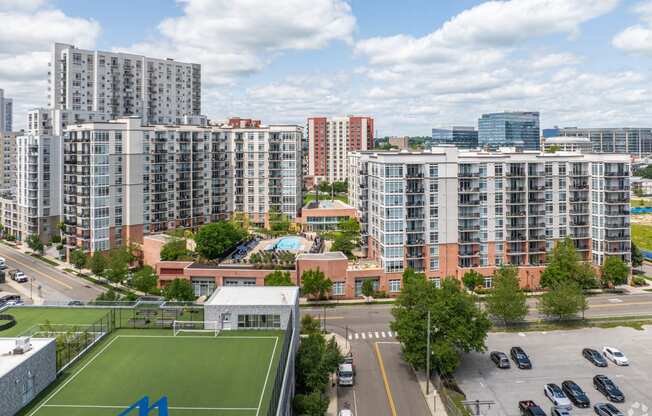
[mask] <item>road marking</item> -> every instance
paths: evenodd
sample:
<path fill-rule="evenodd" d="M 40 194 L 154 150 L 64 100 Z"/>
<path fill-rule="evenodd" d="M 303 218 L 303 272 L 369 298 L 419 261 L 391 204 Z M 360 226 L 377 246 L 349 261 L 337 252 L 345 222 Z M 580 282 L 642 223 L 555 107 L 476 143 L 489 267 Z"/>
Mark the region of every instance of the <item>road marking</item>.
<path fill-rule="evenodd" d="M 612 303 L 623 303 L 624 301 L 622 299 L 614 298 L 609 298 L 608 301 Z"/>
<path fill-rule="evenodd" d="M 370 332 L 369 331 L 368 336 L 371 340 L 373 338 L 373 334 Z"/>
<path fill-rule="evenodd" d="M 353 335 L 351 334 L 349 334 L 348 337 L 349 340 L 352 340 L 353 339 Z"/>
<path fill-rule="evenodd" d="M 388 333 L 387 331 L 388 337 L 392 337 L 393 336 L 392 331 L 388 331 Z"/>
<path fill-rule="evenodd" d="M 9 259 L 31 270 L 37 274 L 42 277 L 46 277 L 46 279 L 49 283 L 50 279 L 53 282 L 63 286 L 73 291 L 73 287 L 45 274 L 45 273 L 41 272 L 33 267 L 21 261 L 11 257 L 7 256 L 5 256 Z M 41 261 L 37 259 L 36 259 L 35 261 Z"/>
<path fill-rule="evenodd" d="M 386 333 L 381 331 L 381 334 L 384 339 L 386 335 L 384 334 Z"/>
<path fill-rule="evenodd" d="M 389 403 L 392 416 L 397 416 L 397 413 L 392 394 L 390 388 L 389 383 L 381 354 L 378 343 L 374 343 L 376 353 L 381 372 L 381 376 L 382 376 L 387 396 Z"/>
<path fill-rule="evenodd" d="M 359 337 L 359 334 L 357 333 L 354 334 L 356 341 Z"/>
<path fill-rule="evenodd" d="M 589 306 L 589 310 L 596 308 L 619 308 L 629 306 L 634 306 L 647 305 L 652 304 L 652 301 L 643 301 L 641 302 L 634 302 L 607 304 L 591 305 Z"/>
<path fill-rule="evenodd" d="M 357 404 L 357 402 L 355 390 L 354 388 L 353 391 L 354 407 L 355 415 L 358 415 Z"/>
<path fill-rule="evenodd" d="M 522 337 L 524 337 L 527 335 L 525 333 L 521 332 L 519 332 L 518 335 Z"/>
<path fill-rule="evenodd" d="M 376 338 L 379 338 L 379 333 L 378 332 L 374 332 Z M 384 339 L 384 336 L 383 337 Z"/>
<path fill-rule="evenodd" d="M 361 333 L 361 335 L 362 339 L 366 339 L 365 333 Z"/>

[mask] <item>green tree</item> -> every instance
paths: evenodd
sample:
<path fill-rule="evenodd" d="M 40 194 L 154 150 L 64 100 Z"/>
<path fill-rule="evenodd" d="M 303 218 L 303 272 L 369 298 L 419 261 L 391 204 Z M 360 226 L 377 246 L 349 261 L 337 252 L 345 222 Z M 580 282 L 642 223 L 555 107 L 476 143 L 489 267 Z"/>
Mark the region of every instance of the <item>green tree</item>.
<path fill-rule="evenodd" d="M 206 259 L 211 260 L 215 259 L 225 254 L 230 249 L 246 237 L 247 233 L 234 222 L 220 221 L 202 226 L 195 236 L 196 246 L 196 250 L 199 255 Z"/>
<path fill-rule="evenodd" d="M 332 185 L 335 193 L 347 193 L 348 191 L 348 182 L 346 181 L 334 181 Z"/>
<path fill-rule="evenodd" d="M 462 280 L 466 288 L 471 291 L 475 290 L 476 287 L 480 287 L 484 285 L 484 278 L 481 274 L 474 270 L 466 271 L 463 276 Z"/>
<path fill-rule="evenodd" d="M 316 298 L 324 299 L 330 291 L 333 284 L 331 280 L 325 277 L 325 274 L 319 269 L 311 269 L 304 272 L 301 277 L 302 285 L 302 293 L 311 295 Z"/>
<path fill-rule="evenodd" d="M 341 252 L 350 257 L 352 256 L 352 250 L 356 247 L 349 237 L 339 232 L 336 236 L 330 249 L 331 252 Z"/>
<path fill-rule="evenodd" d="M 302 338 L 297 354 L 296 363 L 296 382 L 297 390 L 303 393 L 315 391 L 323 392 L 328 384 L 328 372 L 324 362 L 324 357 L 326 349 L 326 343 L 324 337 L 318 333 L 312 333 L 307 336 Z"/>
<path fill-rule="evenodd" d="M 190 281 L 185 279 L 181 279 L 177 278 L 172 281 L 167 285 L 163 288 L 163 295 L 166 300 L 177 301 L 194 301 L 196 298 Z"/>
<path fill-rule="evenodd" d="M 79 249 L 75 249 L 71 251 L 69 255 L 70 261 L 77 269 L 81 269 L 86 264 L 87 260 L 87 254 L 83 251 Z"/>
<path fill-rule="evenodd" d="M 332 191 L 332 187 L 331 183 L 330 183 L 326 181 L 319 183 L 318 188 L 319 192 L 326 193 L 330 194 Z"/>
<path fill-rule="evenodd" d="M 321 333 L 321 324 L 319 320 L 315 318 L 307 314 L 301 317 L 301 329 L 300 331 L 302 335 L 307 335 L 315 333 Z"/>
<path fill-rule="evenodd" d="M 601 267 L 601 279 L 604 286 L 615 286 L 627 283 L 629 272 L 629 268 L 625 262 L 621 258 L 613 256 L 607 256 L 604 261 Z"/>
<path fill-rule="evenodd" d="M 545 288 L 550 288 L 559 283 L 571 281 L 575 283 L 584 289 L 595 287 L 597 282 L 595 272 L 590 264 L 582 262 L 575 248 L 573 241 L 568 236 L 565 239 L 557 243 L 548 257 L 548 264 L 543 272 L 541 276 L 541 286 Z"/>
<path fill-rule="evenodd" d="M 326 414 L 329 404 L 329 399 L 327 395 L 325 395 L 318 391 L 314 391 L 308 394 L 297 394 L 294 399 L 293 406 L 297 415 L 302 416 L 322 416 Z"/>
<path fill-rule="evenodd" d="M 564 281 L 554 285 L 551 290 L 542 295 L 539 301 L 539 309 L 541 313 L 548 317 L 555 317 L 559 320 L 564 320 L 575 316 L 581 311 L 585 311 L 588 307 L 587 301 L 582 289 L 577 283 L 570 281 Z"/>
<path fill-rule="evenodd" d="M 634 176 L 639 176 L 648 179 L 652 179 L 652 165 L 649 165 L 644 168 L 640 169 L 635 172 Z"/>
<path fill-rule="evenodd" d="M 347 219 L 341 219 L 338 223 L 338 228 L 339 232 L 352 239 L 358 238 L 360 234 L 360 225 L 357 219 L 353 218 L 349 218 Z"/>
<path fill-rule="evenodd" d="M 497 319 L 501 319 L 506 327 L 509 322 L 523 321 L 528 312 L 525 293 L 521 290 L 518 275 L 518 270 L 514 267 L 503 266 L 494 272 L 493 283 L 493 288 L 486 298 L 487 310 L 490 315 Z"/>
<path fill-rule="evenodd" d="M 44 250 L 44 245 L 39 236 L 35 234 L 30 234 L 26 241 L 26 242 L 29 248 L 33 251 L 40 254 L 43 254 Z"/>
<path fill-rule="evenodd" d="M 408 363 L 418 369 L 424 368 L 426 363 L 427 313 L 431 312 L 431 339 L 432 351 L 431 360 L 434 369 L 445 375 L 451 374 L 459 365 L 461 352 L 482 351 L 486 349 L 485 340 L 491 325 L 486 313 L 478 309 L 473 296 L 463 291 L 455 279 L 444 279 L 440 290 L 426 280 L 423 274 L 417 274 L 407 269 L 403 281 L 403 287 L 392 310 L 394 320 L 390 325 L 393 331 L 396 331 L 402 344 L 403 355 Z"/>
<path fill-rule="evenodd" d="M 129 270 L 129 264 L 133 261 L 133 257 L 128 248 L 123 246 L 110 249 L 107 259 L 106 268 L 104 272 L 105 277 L 112 282 L 122 282 L 126 277 Z"/>
<path fill-rule="evenodd" d="M 97 295 L 96 301 L 118 301 L 122 298 L 121 297 L 113 288 L 110 288 L 107 292 L 101 293 L 98 297 Z"/>
<path fill-rule="evenodd" d="M 189 253 L 186 247 L 186 241 L 185 239 L 173 237 L 172 239 L 162 246 L 160 254 L 161 261 L 173 261 L 182 259 L 188 256 Z"/>
<path fill-rule="evenodd" d="M 554 144 L 545 149 L 545 153 L 555 153 L 561 150 L 561 147 L 558 145 Z"/>
<path fill-rule="evenodd" d="M 374 295 L 375 290 L 374 287 L 373 280 L 371 279 L 365 279 L 362 284 L 361 291 L 364 296 L 368 298 Z"/>
<path fill-rule="evenodd" d="M 137 290 L 147 293 L 155 294 L 160 291 L 157 289 L 157 285 L 158 277 L 155 272 L 154 269 L 149 266 L 144 266 L 133 274 L 131 281 L 131 286 Z"/>
<path fill-rule="evenodd" d="M 102 275 L 106 268 L 108 263 L 107 258 L 100 252 L 96 252 L 86 258 L 86 268 L 91 269 L 92 273 L 98 276 Z"/>
<path fill-rule="evenodd" d="M 335 372 L 338 368 L 338 366 L 344 362 L 344 357 L 336 341 L 334 336 L 331 336 L 327 342 L 326 345 L 324 357 L 324 364 L 327 370 L 331 373 Z"/>
<path fill-rule="evenodd" d="M 632 267 L 638 268 L 639 267 L 643 264 L 644 258 L 641 251 L 640 250 L 634 242 L 632 240 L 631 245 L 631 259 Z"/>
<path fill-rule="evenodd" d="M 265 286 L 296 286 L 292 280 L 289 272 L 278 270 L 276 270 L 269 274 L 265 278 Z"/>
<path fill-rule="evenodd" d="M 269 216 L 270 230 L 276 234 L 281 233 L 287 233 L 289 230 L 291 222 L 286 214 L 281 212 L 276 208 L 274 208 L 269 211 Z"/>

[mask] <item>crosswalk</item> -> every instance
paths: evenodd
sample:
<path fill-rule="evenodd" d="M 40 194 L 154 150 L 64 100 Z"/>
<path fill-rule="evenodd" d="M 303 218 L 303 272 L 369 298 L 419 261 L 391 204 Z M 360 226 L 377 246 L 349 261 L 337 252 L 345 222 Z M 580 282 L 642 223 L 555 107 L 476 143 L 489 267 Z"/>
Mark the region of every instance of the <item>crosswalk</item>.
<path fill-rule="evenodd" d="M 355 332 L 347 334 L 350 341 L 355 340 L 380 339 L 393 338 L 396 336 L 396 332 L 390 331 L 367 331 L 365 332 Z"/>

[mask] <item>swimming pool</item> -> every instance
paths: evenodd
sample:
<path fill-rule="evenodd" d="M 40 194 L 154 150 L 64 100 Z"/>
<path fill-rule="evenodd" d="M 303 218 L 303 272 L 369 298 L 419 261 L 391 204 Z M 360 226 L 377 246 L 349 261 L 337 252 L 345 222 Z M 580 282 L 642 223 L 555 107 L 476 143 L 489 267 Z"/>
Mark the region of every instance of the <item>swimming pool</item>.
<path fill-rule="evenodd" d="M 288 250 L 286 251 L 299 250 L 301 247 L 301 239 L 298 237 L 283 237 L 276 243 L 275 248 L 277 250 Z"/>

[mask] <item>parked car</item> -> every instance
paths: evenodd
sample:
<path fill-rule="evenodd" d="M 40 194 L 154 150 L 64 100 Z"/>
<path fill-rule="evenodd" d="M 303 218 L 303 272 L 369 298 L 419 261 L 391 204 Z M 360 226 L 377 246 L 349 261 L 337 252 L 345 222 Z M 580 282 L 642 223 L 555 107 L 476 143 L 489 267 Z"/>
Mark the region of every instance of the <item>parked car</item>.
<path fill-rule="evenodd" d="M 10 278 L 15 281 L 19 283 L 21 283 L 28 282 L 28 278 L 22 271 L 15 269 L 9 271 Z"/>
<path fill-rule="evenodd" d="M 532 369 L 532 364 L 528 356 L 525 352 L 521 347 L 512 347 L 510 350 L 511 357 L 516 364 L 519 369 Z"/>
<path fill-rule="evenodd" d="M 608 365 L 606 359 L 601 355 L 599 351 L 589 348 L 584 348 L 582 351 L 582 355 L 589 361 L 598 367 L 607 367 Z"/>
<path fill-rule="evenodd" d="M 544 394 L 550 399 L 554 406 L 567 409 L 572 409 L 572 405 L 571 401 L 557 384 L 553 383 L 549 383 L 544 386 Z"/>
<path fill-rule="evenodd" d="M 351 410 L 349 409 L 343 409 L 339 411 L 338 416 L 353 416 L 353 414 Z"/>
<path fill-rule="evenodd" d="M 625 396 L 612 380 L 605 375 L 596 375 L 593 380 L 594 387 L 612 402 L 625 402 Z"/>
<path fill-rule="evenodd" d="M 521 416 L 546 416 L 546 414 L 534 401 L 528 400 L 523 401 L 519 401 L 519 408 Z"/>
<path fill-rule="evenodd" d="M 510 362 L 508 357 L 505 353 L 497 351 L 492 351 L 490 354 L 490 358 L 495 364 L 498 368 L 503 369 L 508 369 L 511 367 Z"/>
<path fill-rule="evenodd" d="M 356 373 L 356 368 L 354 363 L 353 362 L 353 356 L 351 352 L 348 353 L 348 354 L 344 356 L 344 363 L 349 364 L 351 364 L 353 371 L 354 376 Z"/>
<path fill-rule="evenodd" d="M 629 362 L 626 356 L 622 352 L 615 348 L 606 346 L 603 349 L 603 353 L 606 358 L 611 361 L 615 364 L 619 366 L 628 366 Z"/>
<path fill-rule="evenodd" d="M 571 413 L 569 409 L 562 407 L 555 406 L 551 408 L 550 412 L 551 416 L 571 416 Z"/>
<path fill-rule="evenodd" d="M 580 408 L 586 408 L 590 407 L 590 401 L 588 397 L 578 384 L 570 380 L 562 381 L 562 389 L 564 392 L 574 405 Z"/>
<path fill-rule="evenodd" d="M 68 302 L 68 306 L 84 306 L 84 303 L 81 301 L 77 300 L 73 300 Z"/>
<path fill-rule="evenodd" d="M 7 268 L 6 261 L 4 258 L 0 257 L 0 270 L 3 270 Z"/>
<path fill-rule="evenodd" d="M 337 373 L 338 385 L 343 386 L 354 386 L 354 376 L 353 369 L 351 364 L 344 363 L 339 365 Z"/>
<path fill-rule="evenodd" d="M 597 403 L 594 407 L 595 413 L 600 416 L 624 416 L 624 413 L 623 413 L 613 405 L 610 403 Z"/>

